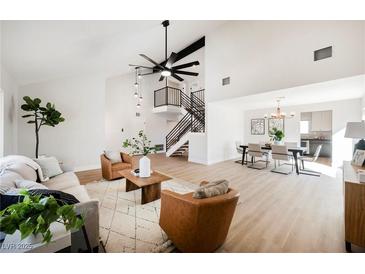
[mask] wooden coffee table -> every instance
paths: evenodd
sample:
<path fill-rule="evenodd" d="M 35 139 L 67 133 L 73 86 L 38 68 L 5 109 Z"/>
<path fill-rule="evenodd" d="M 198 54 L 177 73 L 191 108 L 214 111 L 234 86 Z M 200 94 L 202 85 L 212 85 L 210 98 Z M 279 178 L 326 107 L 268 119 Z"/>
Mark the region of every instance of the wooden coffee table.
<path fill-rule="evenodd" d="M 161 182 L 172 179 L 171 178 L 160 173 L 155 171 L 152 173 L 150 177 L 143 178 L 135 176 L 131 173 L 132 169 L 126 169 L 119 172 L 122 176 L 126 178 L 126 192 L 132 191 L 137 189 L 142 188 L 142 198 L 141 203 L 144 204 L 154 201 L 160 198 L 161 194 Z"/>

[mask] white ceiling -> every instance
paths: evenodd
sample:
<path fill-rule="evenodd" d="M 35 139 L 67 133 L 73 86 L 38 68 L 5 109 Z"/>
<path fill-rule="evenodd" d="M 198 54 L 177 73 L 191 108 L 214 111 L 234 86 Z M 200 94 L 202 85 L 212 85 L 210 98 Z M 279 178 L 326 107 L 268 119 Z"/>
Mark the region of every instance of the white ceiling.
<path fill-rule="evenodd" d="M 1 54 L 3 64 L 19 85 L 76 75 L 88 73 L 101 73 L 107 76 L 126 73 L 133 70 L 128 66 L 129 63 L 151 65 L 137 54 L 144 53 L 156 61 L 162 61 L 164 56 L 164 30 L 161 25 L 161 21 L 2 21 L 2 42 Z M 206 34 L 211 30 L 224 23 L 224 21 L 171 21 L 168 30 L 168 52 L 173 51 L 177 52 Z"/>
<path fill-rule="evenodd" d="M 358 76 L 350 77 L 341 79 L 313 84 L 268 92 L 231 99 L 215 102 L 212 104 L 218 104 L 223 107 L 235 108 L 243 110 L 262 109 L 276 107 L 277 103 L 276 101 L 278 97 L 285 97 L 281 101 L 281 106 L 285 106 L 302 105 L 320 103 L 358 98 L 360 98 L 364 95 L 365 89 L 365 75 L 360 75 Z"/>

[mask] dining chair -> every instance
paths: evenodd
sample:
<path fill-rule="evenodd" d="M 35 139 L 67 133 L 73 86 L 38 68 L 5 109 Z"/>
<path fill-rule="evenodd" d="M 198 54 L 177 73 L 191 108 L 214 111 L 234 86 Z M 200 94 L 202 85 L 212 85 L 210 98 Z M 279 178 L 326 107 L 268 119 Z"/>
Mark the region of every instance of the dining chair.
<path fill-rule="evenodd" d="M 305 175 L 318 176 L 318 177 L 322 174 L 319 172 L 307 169 L 305 169 L 304 164 L 306 162 L 312 162 L 312 163 L 317 161 L 321 151 L 322 147 L 322 145 L 318 145 L 314 154 L 313 153 L 313 157 L 307 156 L 299 156 L 298 158 L 299 162 L 300 160 L 302 165 L 301 171 L 300 173 Z M 305 172 L 302 172 L 303 171 Z"/>
<path fill-rule="evenodd" d="M 274 169 L 270 170 L 273 172 L 288 175 L 292 173 L 294 169 L 293 156 L 293 155 L 288 153 L 288 147 L 285 145 L 273 145 L 271 146 L 272 154 L 272 158 L 274 161 Z M 291 171 L 284 171 L 280 169 L 279 168 L 279 167 L 284 165 L 290 165 L 291 167 Z M 285 163 L 281 165 L 279 161 L 285 161 Z M 277 160 L 278 162 L 278 167 L 277 164 Z M 289 163 L 286 162 L 291 162 Z"/>
<path fill-rule="evenodd" d="M 269 152 L 265 151 L 263 151 L 260 144 L 258 143 L 249 143 L 248 146 L 248 155 L 251 156 L 251 165 L 246 165 L 250 168 L 261 170 L 265 168 L 267 168 L 269 161 Z M 264 168 L 254 164 L 259 162 L 264 162 L 265 164 Z M 260 160 L 256 161 L 256 158 L 265 158 L 265 160 Z"/>
<path fill-rule="evenodd" d="M 243 149 L 239 146 L 243 143 L 240 141 L 236 141 L 235 144 L 237 153 L 241 155 L 243 154 Z M 241 164 L 242 162 L 242 160 L 240 159 L 238 160 L 236 160 L 235 163 L 237 163 Z M 245 158 L 247 154 L 247 150 L 245 154 Z"/>

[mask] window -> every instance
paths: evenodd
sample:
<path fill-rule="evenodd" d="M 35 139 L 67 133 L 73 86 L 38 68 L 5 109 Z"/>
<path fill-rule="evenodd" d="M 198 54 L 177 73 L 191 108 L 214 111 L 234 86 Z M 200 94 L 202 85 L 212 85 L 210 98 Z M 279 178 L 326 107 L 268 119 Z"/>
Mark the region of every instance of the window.
<path fill-rule="evenodd" d="M 300 121 L 300 133 L 303 134 L 308 134 L 309 132 L 309 121 Z"/>

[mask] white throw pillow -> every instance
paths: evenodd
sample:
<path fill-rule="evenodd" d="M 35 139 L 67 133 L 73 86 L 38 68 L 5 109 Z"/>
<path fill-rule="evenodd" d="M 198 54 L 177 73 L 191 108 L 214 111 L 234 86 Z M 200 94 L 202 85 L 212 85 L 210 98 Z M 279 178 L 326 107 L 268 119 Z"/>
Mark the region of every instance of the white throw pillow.
<path fill-rule="evenodd" d="M 27 180 L 21 180 L 17 179 L 16 181 L 15 179 L 15 184 L 17 188 L 24 189 L 32 190 L 35 189 L 48 189 L 47 187 L 39 183 L 33 181 Z"/>
<path fill-rule="evenodd" d="M 112 163 L 117 163 L 122 162 L 121 153 L 119 152 L 107 150 L 105 151 L 104 152 L 105 157 L 109 159 L 111 162 Z"/>
<path fill-rule="evenodd" d="M 26 164 L 19 162 L 20 163 L 15 163 L 9 164 L 6 168 L 6 169 L 17 173 L 23 177 L 24 179 L 32 181 L 36 181 L 37 179 L 37 173 L 33 168 Z"/>
<path fill-rule="evenodd" d="M 34 161 L 38 163 L 42 170 L 44 177 L 48 177 L 50 178 L 59 175 L 63 173 L 62 169 L 60 167 L 58 160 L 54 157 L 40 157 L 42 158 L 34 159 Z"/>

